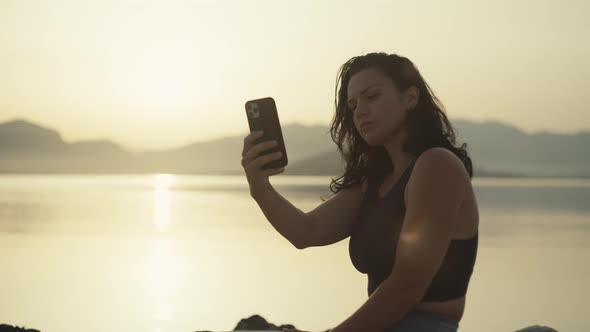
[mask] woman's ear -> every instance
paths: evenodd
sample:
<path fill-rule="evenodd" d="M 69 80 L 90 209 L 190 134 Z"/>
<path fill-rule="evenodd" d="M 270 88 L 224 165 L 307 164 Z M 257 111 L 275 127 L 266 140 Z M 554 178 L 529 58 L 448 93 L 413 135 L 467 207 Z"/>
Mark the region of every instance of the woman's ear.
<path fill-rule="evenodd" d="M 419 96 L 419 89 L 415 86 L 411 85 L 406 91 L 404 95 L 405 99 L 406 107 L 407 110 L 413 110 L 416 106 L 418 102 Z"/>

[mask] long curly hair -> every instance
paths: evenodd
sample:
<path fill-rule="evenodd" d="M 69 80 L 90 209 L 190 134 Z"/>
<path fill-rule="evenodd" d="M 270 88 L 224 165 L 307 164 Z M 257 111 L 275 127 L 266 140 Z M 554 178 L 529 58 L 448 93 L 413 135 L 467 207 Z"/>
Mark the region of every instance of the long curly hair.
<path fill-rule="evenodd" d="M 352 113 L 347 104 L 347 90 L 350 79 L 355 73 L 368 68 L 376 69 L 391 79 L 400 92 L 405 92 L 410 86 L 416 86 L 419 91 L 419 98 L 416 107 L 408 113 L 404 124 L 408 133 L 407 139 L 403 144 L 402 149 L 417 156 L 426 150 L 433 147 L 442 147 L 451 151 L 461 159 L 471 178 L 473 174 L 472 162 L 467 151 L 467 144 L 457 145 L 455 131 L 446 115 L 442 104 L 425 81 L 414 64 L 408 58 L 394 54 L 378 52 L 354 57 L 342 65 L 339 71 L 336 83 L 335 96 L 335 112 L 330 129 L 331 138 L 336 143 L 340 155 L 345 165 L 343 174 L 336 178 L 331 179 L 330 190 L 334 195 L 341 190 L 361 183 L 363 179 L 373 181 L 383 179 L 394 168 L 385 148 L 381 146 L 371 146 L 366 143 L 354 126 Z"/>

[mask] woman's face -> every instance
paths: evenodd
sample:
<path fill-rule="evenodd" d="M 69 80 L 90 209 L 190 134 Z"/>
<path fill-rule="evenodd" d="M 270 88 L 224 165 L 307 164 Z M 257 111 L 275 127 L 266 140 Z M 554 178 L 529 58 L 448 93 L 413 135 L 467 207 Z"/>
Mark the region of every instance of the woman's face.
<path fill-rule="evenodd" d="M 348 111 L 353 113 L 353 121 L 356 129 L 364 140 L 370 145 L 382 145 L 389 141 L 396 138 L 401 132 L 407 111 L 410 107 L 415 106 L 417 89 L 413 88 L 402 94 L 390 79 L 378 70 L 373 68 L 369 68 L 360 71 L 352 76 L 347 87 L 347 99 Z"/>

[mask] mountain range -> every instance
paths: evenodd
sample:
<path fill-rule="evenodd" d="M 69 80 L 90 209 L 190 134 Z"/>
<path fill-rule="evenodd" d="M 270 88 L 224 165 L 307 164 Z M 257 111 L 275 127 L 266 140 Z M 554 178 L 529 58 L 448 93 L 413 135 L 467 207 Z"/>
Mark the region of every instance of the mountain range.
<path fill-rule="evenodd" d="M 198 142 L 166 150 L 134 152 L 115 142 L 104 140 L 66 142 L 58 131 L 21 119 L 0 123 L 0 173 L 178 173 L 205 174 L 244 174 L 240 163 L 244 134 Z M 473 161 L 476 176 L 570 177 L 590 177 L 590 157 L 587 152 L 590 145 L 590 130 L 573 134 L 560 134 L 545 132 L 529 134 L 513 126 L 496 122 L 477 122 L 457 120 L 452 122 L 458 134 L 458 142 L 466 142 Z M 322 175 L 339 176 L 343 165 L 326 126 L 305 126 L 295 123 L 284 125 L 282 130 L 289 160 L 285 175 Z"/>

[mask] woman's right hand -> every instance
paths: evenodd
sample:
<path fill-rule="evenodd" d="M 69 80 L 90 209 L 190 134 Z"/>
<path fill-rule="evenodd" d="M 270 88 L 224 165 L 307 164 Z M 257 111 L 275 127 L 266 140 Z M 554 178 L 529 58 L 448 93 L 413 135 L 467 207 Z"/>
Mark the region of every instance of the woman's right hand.
<path fill-rule="evenodd" d="M 266 164 L 274 160 L 281 158 L 281 152 L 279 151 L 269 154 L 263 154 L 261 153 L 278 145 L 276 141 L 264 141 L 254 145 L 254 141 L 263 135 L 263 131 L 258 131 L 256 132 L 252 132 L 245 137 L 244 140 L 241 163 L 244 169 L 250 188 L 251 195 L 266 189 L 270 186 L 268 178 L 270 176 L 282 173 L 285 168 L 267 169 L 261 168 Z"/>

